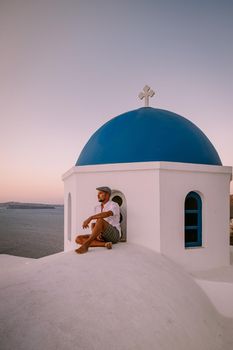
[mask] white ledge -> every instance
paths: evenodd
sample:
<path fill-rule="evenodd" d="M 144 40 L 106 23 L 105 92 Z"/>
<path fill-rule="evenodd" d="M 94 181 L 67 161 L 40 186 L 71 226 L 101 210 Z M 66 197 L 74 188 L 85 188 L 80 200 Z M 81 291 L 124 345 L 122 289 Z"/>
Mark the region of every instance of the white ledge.
<path fill-rule="evenodd" d="M 62 180 L 64 180 L 68 177 L 74 174 L 79 173 L 84 173 L 113 172 L 126 171 L 149 170 L 161 170 L 194 172 L 207 173 L 226 174 L 230 174 L 232 178 L 232 167 L 228 166 L 224 166 L 208 165 L 187 163 L 169 162 L 133 162 L 131 163 L 125 163 L 105 164 L 91 165 L 79 166 L 75 166 L 70 169 L 62 176 Z"/>

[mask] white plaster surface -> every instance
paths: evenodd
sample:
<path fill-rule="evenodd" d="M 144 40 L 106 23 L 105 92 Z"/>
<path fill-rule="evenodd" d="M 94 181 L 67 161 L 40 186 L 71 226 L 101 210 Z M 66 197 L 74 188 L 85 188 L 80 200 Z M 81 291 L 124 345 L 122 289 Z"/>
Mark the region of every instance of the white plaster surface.
<path fill-rule="evenodd" d="M 233 318 L 233 247 L 230 247 L 231 255 L 231 265 L 208 270 L 201 271 L 197 271 L 192 274 L 198 284 L 204 291 L 215 306 L 219 313 L 227 317 Z"/>
<path fill-rule="evenodd" d="M 2 272 L 0 283 L 0 350 L 6 350 L 70 349 L 87 350 L 149 350 L 153 349 L 164 350 L 233 350 L 232 320 L 223 319 L 216 311 L 202 290 L 186 272 L 165 257 L 149 249 L 128 243 L 119 243 L 110 250 L 99 248 L 91 248 L 87 254 L 79 255 L 72 251 L 19 264 L 16 272 L 11 262 L 11 268 Z M 0 256 L 0 260 L 7 262 L 6 256 Z"/>
<path fill-rule="evenodd" d="M 183 166 L 178 164 L 178 166 L 169 168 L 168 164 L 162 168 L 160 174 L 160 218 L 161 252 L 180 264 L 189 271 L 195 270 L 215 268 L 221 266 L 229 265 L 230 261 L 229 250 L 229 198 L 231 171 L 226 167 L 225 172 L 221 171 L 217 172 L 216 166 L 199 166 L 195 168 L 194 164 Z M 202 247 L 188 248 L 184 249 L 184 201 L 187 194 L 192 191 L 198 192 L 202 200 Z"/>
<path fill-rule="evenodd" d="M 201 279 L 196 279 L 196 281 L 199 285 L 204 291 L 215 306 L 218 311 L 218 312 L 227 317 L 233 318 L 233 300 L 232 302 L 233 294 L 233 281 L 230 283 L 213 281 Z M 233 275 L 233 267 L 232 269 L 232 277 Z"/>
<path fill-rule="evenodd" d="M 138 244 L 162 253 L 189 271 L 214 268 L 229 264 L 229 192 L 232 173 L 231 167 L 167 162 L 145 162 L 139 163 L 114 164 L 73 167 L 63 175 L 64 185 L 65 227 L 64 233 L 65 251 L 74 250 L 76 234 L 88 233 L 82 229 L 82 222 L 93 213 L 93 208 L 96 203 L 96 187 L 105 185 L 122 192 L 126 198 L 127 206 L 127 242 Z M 185 249 L 184 242 L 184 205 L 186 196 L 191 190 L 199 193 L 202 199 L 202 222 L 203 246 L 195 249 Z M 71 193 L 72 201 L 72 225 L 72 240 L 68 241 L 67 208 L 68 194 Z"/>
<path fill-rule="evenodd" d="M 4 274 L 8 272 L 9 270 L 21 268 L 23 266 L 33 262 L 37 260 L 30 258 L 21 257 L 5 254 L 1 254 L 0 257 L 0 264 L 1 268 L 0 270 L 0 274 Z"/>

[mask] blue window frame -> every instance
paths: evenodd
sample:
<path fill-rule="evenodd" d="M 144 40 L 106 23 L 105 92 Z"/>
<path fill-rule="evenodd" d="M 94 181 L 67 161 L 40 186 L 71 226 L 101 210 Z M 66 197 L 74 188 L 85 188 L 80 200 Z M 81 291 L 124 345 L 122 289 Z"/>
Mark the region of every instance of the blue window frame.
<path fill-rule="evenodd" d="M 202 246 L 202 202 L 201 198 L 198 193 L 194 192 L 189 192 L 185 199 L 185 247 L 198 247 Z"/>

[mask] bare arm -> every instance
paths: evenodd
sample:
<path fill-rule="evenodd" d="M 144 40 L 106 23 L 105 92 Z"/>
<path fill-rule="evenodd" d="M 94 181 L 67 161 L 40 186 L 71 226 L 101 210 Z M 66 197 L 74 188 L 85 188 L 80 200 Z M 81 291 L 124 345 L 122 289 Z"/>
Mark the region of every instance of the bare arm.
<path fill-rule="evenodd" d="M 82 226 L 84 227 L 82 228 L 86 228 L 89 227 L 89 223 L 93 220 L 101 218 L 107 218 L 105 217 L 113 216 L 113 212 L 112 211 L 109 211 L 105 212 L 99 213 L 89 217 L 89 218 L 84 221 Z"/>
<path fill-rule="evenodd" d="M 104 218 L 111 216 L 113 216 L 113 212 L 111 211 L 106 211 L 108 212 L 104 212 L 96 214 L 90 217 L 89 216 L 90 221 L 95 219 Z"/>

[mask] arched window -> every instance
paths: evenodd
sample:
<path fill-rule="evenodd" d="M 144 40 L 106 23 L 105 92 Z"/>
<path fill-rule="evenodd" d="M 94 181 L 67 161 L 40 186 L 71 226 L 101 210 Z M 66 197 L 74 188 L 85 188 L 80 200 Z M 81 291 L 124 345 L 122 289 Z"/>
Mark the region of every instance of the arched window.
<path fill-rule="evenodd" d="M 199 194 L 195 192 L 191 192 L 186 196 L 185 203 L 185 247 L 197 247 L 202 246 L 202 202 L 201 198 Z"/>
<path fill-rule="evenodd" d="M 67 215 L 68 213 L 67 218 L 67 222 L 68 228 L 67 226 L 68 234 L 68 240 L 71 241 L 71 239 L 72 231 L 71 233 L 72 227 L 72 206 L 71 199 L 71 195 L 69 192 L 68 197 L 68 205 L 67 212 L 68 210 Z"/>

